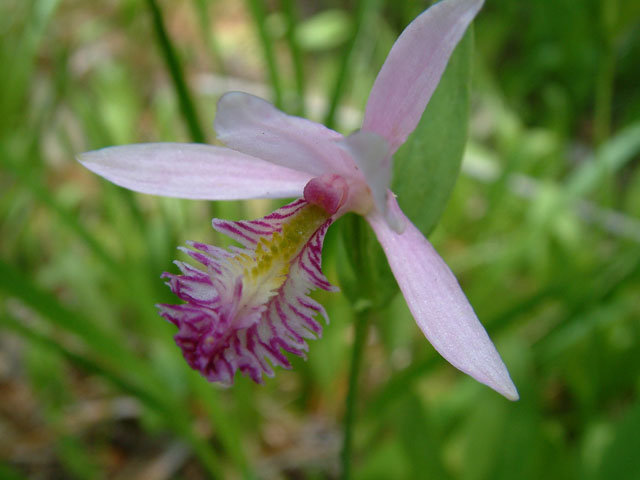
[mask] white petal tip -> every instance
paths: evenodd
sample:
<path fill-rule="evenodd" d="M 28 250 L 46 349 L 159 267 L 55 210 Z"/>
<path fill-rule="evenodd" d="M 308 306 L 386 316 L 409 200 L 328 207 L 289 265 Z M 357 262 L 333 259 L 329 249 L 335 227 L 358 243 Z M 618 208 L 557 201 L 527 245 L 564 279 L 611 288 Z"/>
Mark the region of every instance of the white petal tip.
<path fill-rule="evenodd" d="M 494 372 L 494 375 L 488 377 L 483 374 L 464 372 L 467 373 L 476 380 L 486 385 L 510 401 L 515 401 L 519 400 L 519 393 L 508 372 L 502 360 L 498 357 L 497 361 L 499 362 L 499 372 Z"/>
<path fill-rule="evenodd" d="M 487 386 L 507 399 L 513 401 L 519 400 L 519 393 L 509 374 L 508 369 L 491 343 L 489 349 L 490 355 L 482 361 L 475 359 L 475 363 L 471 365 L 462 365 L 456 362 L 456 355 L 447 356 L 442 355 L 452 364 L 463 372 L 467 374 L 477 381 Z"/>
<path fill-rule="evenodd" d="M 503 386 L 500 390 L 496 389 L 496 391 L 502 395 L 507 399 L 511 401 L 517 401 L 520 399 L 519 394 L 515 386 L 516 385 L 511 384 L 509 385 Z"/>
<path fill-rule="evenodd" d="M 87 165 L 95 162 L 96 158 L 96 154 L 93 152 L 84 152 L 75 155 L 76 160 L 83 165 L 87 166 Z"/>

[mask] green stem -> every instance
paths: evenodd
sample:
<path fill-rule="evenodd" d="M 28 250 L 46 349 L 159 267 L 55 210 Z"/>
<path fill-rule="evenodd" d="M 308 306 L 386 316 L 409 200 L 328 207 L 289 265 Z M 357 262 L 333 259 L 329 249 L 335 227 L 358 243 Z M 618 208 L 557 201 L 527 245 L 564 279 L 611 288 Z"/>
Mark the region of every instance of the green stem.
<path fill-rule="evenodd" d="M 340 60 L 340 65 L 330 97 L 330 104 L 324 120 L 325 125 L 330 128 L 334 128 L 336 120 L 337 109 L 345 90 L 345 84 L 349 75 L 353 62 L 353 56 L 356 44 L 361 32 L 364 21 L 368 16 L 369 11 L 373 10 L 377 4 L 379 0 L 358 0 L 355 8 L 356 12 L 352 33 L 343 51 L 343 54 Z"/>
<path fill-rule="evenodd" d="M 615 53 L 612 47 L 607 46 L 607 50 L 604 58 L 600 64 L 596 79 L 594 118 L 594 138 L 596 146 L 603 144 L 608 139 L 611 129 L 613 90 L 615 74 Z"/>
<path fill-rule="evenodd" d="M 369 313 L 367 309 L 356 311 L 355 318 L 355 335 L 352 353 L 349 377 L 348 391 L 346 399 L 345 413 L 343 423 L 343 444 L 341 453 L 342 475 L 342 480 L 349 480 L 351 477 L 351 470 L 353 443 L 353 436 L 355 423 L 358 383 L 362 362 L 363 354 L 367 336 Z"/>
<path fill-rule="evenodd" d="M 146 0 L 151 13 L 154 29 L 160 44 L 160 48 L 173 82 L 179 102 L 182 114 L 187 124 L 192 141 L 199 143 L 204 143 L 206 138 L 203 130 L 201 129 L 194 104 L 190 95 L 178 57 L 169 38 L 164 22 L 161 10 L 156 0 Z"/>
<path fill-rule="evenodd" d="M 298 23 L 298 17 L 294 0 L 281 0 L 282 8 L 287 19 L 287 25 L 286 38 L 290 50 L 295 76 L 297 99 L 294 111 L 295 115 L 305 116 L 305 86 L 304 65 L 301 50 L 296 37 L 296 26 Z"/>
<path fill-rule="evenodd" d="M 217 70 L 221 75 L 226 75 L 226 71 L 224 59 L 220 45 L 216 37 L 212 32 L 211 25 L 211 19 L 208 8 L 209 4 L 208 0 L 194 0 L 199 25 L 204 42 L 208 49 L 213 55 L 216 64 Z"/>
<path fill-rule="evenodd" d="M 362 275 L 362 280 L 359 284 L 359 294 L 355 296 L 355 300 L 353 305 L 355 325 L 355 331 L 348 385 L 348 390 L 345 402 L 345 413 L 343 421 L 343 444 L 341 453 L 342 479 L 347 480 L 351 478 L 351 466 L 353 454 L 353 441 L 358 393 L 358 386 L 365 343 L 367 338 L 368 322 L 371 311 L 371 303 L 368 299 L 371 291 L 371 286 L 368 280 L 371 276 L 370 267 L 366 257 L 366 250 L 365 246 L 367 240 L 364 222 L 361 217 L 353 215 L 346 221 L 350 222 L 348 232 L 348 240 L 351 246 L 350 250 L 352 254 L 354 269 Z"/>
<path fill-rule="evenodd" d="M 596 89 L 594 115 L 594 137 L 596 146 L 598 146 L 606 141 L 610 133 L 611 123 L 611 108 L 614 88 L 615 70 L 615 49 L 616 27 L 619 13 L 618 0 L 608 0 L 600 2 L 600 25 L 604 48 L 603 57 L 599 65 L 596 80 Z"/>
<path fill-rule="evenodd" d="M 206 143 L 206 136 L 200 125 L 199 119 L 177 55 L 169 37 L 164 22 L 161 9 L 156 0 L 147 0 L 153 21 L 154 29 L 160 44 L 161 51 L 173 82 L 174 88 L 178 97 L 181 113 L 186 123 L 192 141 L 196 143 Z M 217 209 L 215 203 L 210 203 L 209 213 L 211 217 L 217 217 Z"/>
<path fill-rule="evenodd" d="M 601 146 L 610 138 L 612 119 L 612 105 L 614 93 L 614 85 L 616 64 L 615 53 L 615 27 L 617 15 L 617 0 L 608 0 L 601 2 L 601 26 L 604 50 L 599 64 L 595 82 L 595 94 L 593 128 L 594 143 L 597 148 Z M 616 197 L 616 187 L 615 174 L 607 168 L 603 169 L 602 188 L 598 195 L 600 201 L 604 205 L 612 205 Z"/>
<path fill-rule="evenodd" d="M 264 3 L 260 0 L 247 0 L 247 3 L 255 22 L 263 49 L 263 52 L 266 63 L 273 91 L 274 99 L 274 104 L 277 108 L 282 109 L 283 103 L 283 94 L 280 81 L 279 72 L 272 43 L 273 43 L 266 26 L 266 13 L 264 9 Z"/>

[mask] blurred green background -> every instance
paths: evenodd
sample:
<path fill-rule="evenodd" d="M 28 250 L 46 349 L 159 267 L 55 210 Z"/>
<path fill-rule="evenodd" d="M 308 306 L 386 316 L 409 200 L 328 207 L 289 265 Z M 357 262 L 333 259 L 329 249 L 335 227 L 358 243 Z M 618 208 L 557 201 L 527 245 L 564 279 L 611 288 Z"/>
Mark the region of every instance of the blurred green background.
<path fill-rule="evenodd" d="M 154 303 L 176 301 L 159 278 L 187 239 L 221 243 L 210 228 L 210 217 L 255 218 L 274 207 L 266 201 L 211 203 L 159 198 L 127 192 L 89 173 L 73 159 L 76 153 L 106 146 L 148 141 L 215 141 L 212 125 L 217 98 L 228 89 L 244 90 L 268 98 L 289 113 L 302 114 L 348 133 L 357 127 L 374 78 L 397 34 L 430 3 L 410 0 L 272 0 L 161 0 L 2 0 L 0 8 L 0 478 L 183 479 L 222 478 L 308 479 L 337 478 L 354 317 L 345 294 L 317 294 L 332 318 L 322 339 L 311 344 L 308 361 L 293 359 L 294 367 L 259 386 L 240 376 L 232 389 L 222 390 L 188 369 L 172 339 L 175 328 L 156 315 Z M 356 422 L 353 473 L 355 479 L 639 479 L 640 471 L 640 3 L 629 0 L 489 0 L 476 20 L 469 136 L 461 174 L 443 216 L 431 239 L 455 273 L 503 356 L 522 397 L 512 404 L 442 361 L 420 333 L 399 294 L 373 318 L 365 351 Z M 337 226 L 325 243 L 324 266 L 330 278 L 337 284 L 343 243 Z M 163 17 L 167 36 L 159 35 Z"/>

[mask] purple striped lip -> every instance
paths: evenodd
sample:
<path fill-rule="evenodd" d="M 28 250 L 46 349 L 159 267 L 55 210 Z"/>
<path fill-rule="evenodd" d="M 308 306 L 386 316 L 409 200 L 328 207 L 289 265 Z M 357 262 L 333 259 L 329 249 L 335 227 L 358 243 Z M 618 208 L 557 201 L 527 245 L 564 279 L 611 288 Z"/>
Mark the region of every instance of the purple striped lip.
<path fill-rule="evenodd" d="M 181 305 L 159 305 L 160 314 L 179 328 L 175 340 L 189 365 L 211 381 L 231 384 L 237 370 L 261 384 L 264 376 L 274 376 L 274 366 L 290 368 L 291 364 L 283 352 L 304 357 L 309 348 L 307 341 L 322 336 L 322 325 L 314 318 L 319 314 L 328 322 L 325 309 L 308 295 L 311 290 L 318 288 L 330 291 L 337 290 L 328 282 L 321 269 L 321 253 L 325 234 L 334 219 L 314 216 L 323 211 L 301 199 L 293 202 L 258 220 L 234 222 L 214 219 L 212 223 L 214 228 L 241 243 L 245 247 L 232 247 L 225 249 L 198 242 L 187 242 L 188 248 L 181 248 L 187 255 L 204 266 L 205 271 L 183 262 L 176 262 L 181 274 L 164 274 L 168 287 L 185 303 Z M 255 268 L 261 255 L 269 255 L 270 260 L 259 265 L 274 265 L 259 273 L 267 279 L 250 277 L 248 272 Z M 275 244 L 276 257 L 271 253 L 259 253 L 255 250 L 258 243 L 265 242 L 259 252 L 266 252 L 273 238 L 275 242 L 288 242 L 279 247 Z M 286 275 L 282 278 L 280 262 L 286 262 Z M 302 243 L 291 251 L 291 239 Z M 261 285 L 272 285 L 273 290 L 263 291 Z M 277 257 L 284 254 L 292 256 L 284 258 Z M 275 241 L 274 233 L 281 234 Z"/>

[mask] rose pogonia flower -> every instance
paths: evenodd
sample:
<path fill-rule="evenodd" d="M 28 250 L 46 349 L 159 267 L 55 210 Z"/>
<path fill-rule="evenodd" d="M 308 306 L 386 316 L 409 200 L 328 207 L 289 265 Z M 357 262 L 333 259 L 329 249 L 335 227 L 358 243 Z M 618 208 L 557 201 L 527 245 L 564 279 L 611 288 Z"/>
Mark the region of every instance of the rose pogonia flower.
<path fill-rule="evenodd" d="M 312 288 L 333 289 L 321 271 L 321 251 L 325 232 L 334 220 L 350 211 L 364 216 L 373 229 L 384 250 L 392 270 L 416 322 L 436 350 L 454 366 L 514 401 L 519 396 L 504 364 L 449 268 L 422 234 L 402 212 L 389 188 L 393 154 L 417 125 L 455 47 L 484 0 L 443 0 L 422 13 L 407 27 L 395 43 L 375 81 L 366 108 L 362 129 L 347 137 L 312 121 L 284 114 L 262 99 L 240 92 L 227 93 L 220 99 L 214 128 L 224 147 L 195 144 L 160 143 L 112 147 L 79 155 L 80 163 L 116 184 L 140 192 L 173 197 L 215 200 L 295 197 L 300 198 L 259 220 L 234 222 L 214 219 L 213 227 L 243 245 L 226 250 L 201 243 L 190 243 L 186 252 L 202 265 L 202 269 L 176 261 L 182 275 L 164 274 L 172 291 L 186 303 L 159 306 L 161 315 L 179 327 L 175 339 L 190 366 L 210 380 L 231 384 L 237 369 L 259 383 L 264 375 L 273 376 L 272 366 L 291 366 L 282 350 L 303 356 L 308 348 L 306 341 L 322 334 L 316 316 L 327 316 L 322 306 L 308 296 Z"/>

